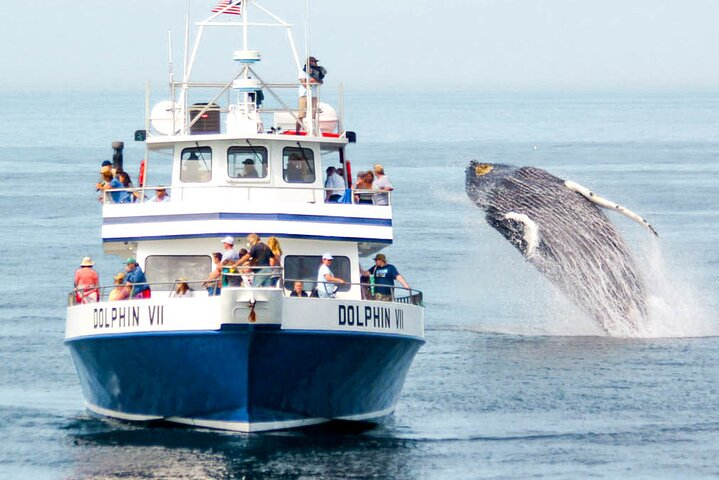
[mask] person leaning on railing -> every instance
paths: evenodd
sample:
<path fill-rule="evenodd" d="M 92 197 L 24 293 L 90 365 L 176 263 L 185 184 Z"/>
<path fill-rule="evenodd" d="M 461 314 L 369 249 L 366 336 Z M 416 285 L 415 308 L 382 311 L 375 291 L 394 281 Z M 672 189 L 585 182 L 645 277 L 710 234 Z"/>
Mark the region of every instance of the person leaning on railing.
<path fill-rule="evenodd" d="M 151 290 L 144 273 L 135 259 L 131 257 L 126 260 L 126 267 L 125 284 L 132 287 L 131 297 L 135 299 L 151 298 Z"/>
<path fill-rule="evenodd" d="M 81 304 L 98 302 L 99 298 L 99 274 L 93 269 L 94 263 L 90 257 L 84 257 L 81 262 L 80 268 L 76 270 L 74 277 L 74 285 L 76 288 L 76 302 Z"/>
<path fill-rule="evenodd" d="M 362 276 L 370 276 L 374 286 L 373 300 L 389 301 L 393 301 L 394 281 L 396 280 L 405 288 L 409 290 L 410 286 L 394 266 L 386 262 L 386 255 L 379 253 L 374 258 L 376 264 L 367 271 L 361 270 Z"/>

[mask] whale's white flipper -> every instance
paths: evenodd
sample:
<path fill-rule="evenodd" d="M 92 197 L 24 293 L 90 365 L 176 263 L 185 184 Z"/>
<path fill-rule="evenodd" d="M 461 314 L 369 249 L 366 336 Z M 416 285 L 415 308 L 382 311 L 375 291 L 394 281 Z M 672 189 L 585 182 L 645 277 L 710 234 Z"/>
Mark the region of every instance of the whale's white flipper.
<path fill-rule="evenodd" d="M 535 251 L 539 243 L 539 229 L 537 223 L 532 220 L 525 214 L 521 214 L 514 212 L 510 212 L 505 215 L 505 219 L 514 220 L 521 223 L 524 225 L 523 238 L 527 245 L 525 255 L 527 258 L 531 258 Z"/>
<path fill-rule="evenodd" d="M 568 189 L 580 194 L 590 201 L 599 206 L 604 208 L 613 210 L 648 228 L 654 235 L 658 236 L 657 232 L 649 222 L 634 212 L 620 205 L 610 201 L 596 194 L 587 188 L 575 182 L 567 180 L 563 183 Z"/>

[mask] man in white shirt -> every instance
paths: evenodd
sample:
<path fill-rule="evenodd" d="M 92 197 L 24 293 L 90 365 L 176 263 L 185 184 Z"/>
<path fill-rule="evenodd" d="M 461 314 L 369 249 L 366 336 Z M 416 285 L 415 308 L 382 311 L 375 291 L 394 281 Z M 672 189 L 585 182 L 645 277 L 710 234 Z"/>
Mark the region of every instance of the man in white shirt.
<path fill-rule="evenodd" d="M 325 191 L 326 197 L 325 202 L 330 203 L 337 203 L 345 192 L 346 186 L 344 179 L 338 174 L 335 167 L 329 166 L 326 171 L 327 177 L 325 184 Z"/>
<path fill-rule="evenodd" d="M 232 236 L 227 236 L 221 241 L 223 245 L 223 249 L 222 258 L 221 262 L 223 263 L 228 260 L 235 262 L 239 259 L 239 255 L 234 249 L 234 240 Z"/>
<path fill-rule="evenodd" d="M 342 278 L 335 277 L 330 267 L 333 261 L 333 257 L 329 252 L 322 255 L 322 264 L 319 269 L 317 279 L 317 291 L 319 298 L 334 298 L 334 293 L 337 288 L 335 285 L 330 285 L 333 283 L 342 284 L 346 283 Z"/>

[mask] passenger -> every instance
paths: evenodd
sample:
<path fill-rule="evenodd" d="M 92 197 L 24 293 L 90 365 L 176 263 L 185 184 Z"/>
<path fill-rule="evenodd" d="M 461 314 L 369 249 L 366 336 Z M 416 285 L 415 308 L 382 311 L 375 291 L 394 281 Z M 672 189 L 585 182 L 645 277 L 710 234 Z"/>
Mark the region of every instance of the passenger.
<path fill-rule="evenodd" d="M 325 189 L 326 198 L 325 202 L 332 203 L 338 203 L 345 191 L 345 182 L 343 178 L 337 174 L 336 168 L 332 166 L 327 168 L 326 173 L 327 177 L 324 185 Z"/>
<path fill-rule="evenodd" d="M 221 285 L 222 281 L 221 277 L 222 269 L 222 255 L 219 251 L 212 254 L 213 267 L 209 276 L 203 283 L 203 285 L 207 290 L 209 296 L 213 296 L 220 295 L 221 291 Z"/>
<path fill-rule="evenodd" d="M 80 268 L 76 270 L 74 277 L 75 295 L 76 302 L 80 304 L 95 303 L 99 301 L 99 275 L 93 268 L 94 263 L 90 257 L 84 257 L 81 262 Z"/>
<path fill-rule="evenodd" d="M 114 284 L 117 286 L 109 293 L 109 301 L 119 301 L 128 299 L 132 288 L 124 284 L 125 274 L 124 272 L 120 272 L 114 276 Z"/>
<path fill-rule="evenodd" d="M 177 285 L 175 289 L 171 294 L 170 297 L 177 298 L 192 298 L 192 290 L 189 286 L 186 278 L 182 277 L 177 280 Z"/>
<path fill-rule="evenodd" d="M 273 255 L 270 259 L 270 266 L 272 270 L 272 277 L 271 286 L 278 286 L 281 276 L 281 269 L 282 251 L 279 240 L 274 235 L 268 238 L 267 245 L 270 249 Z"/>
<path fill-rule="evenodd" d="M 364 273 L 370 273 L 365 271 L 360 267 L 360 278 L 361 294 L 361 298 L 365 300 L 372 299 L 372 293 L 371 288 L 373 285 L 371 282 L 371 275 L 364 275 Z"/>
<path fill-rule="evenodd" d="M 409 290 L 410 288 L 406 281 L 393 265 L 386 263 L 386 255 L 379 253 L 374 258 L 376 264 L 367 271 L 361 270 L 362 275 L 367 276 L 371 275 L 374 286 L 374 300 L 388 301 L 392 301 L 394 296 L 394 281 L 395 279 L 405 288 Z"/>
<path fill-rule="evenodd" d="M 116 176 L 116 180 L 118 180 L 122 186 L 120 188 L 126 189 L 130 189 L 134 188 L 128 173 L 124 171 L 118 171 Z M 130 203 L 135 202 L 139 192 L 133 192 L 130 190 L 124 190 L 120 192 L 119 199 L 118 203 Z"/>
<path fill-rule="evenodd" d="M 234 266 L 235 261 L 229 260 L 224 260 L 221 262 L 222 266 L 222 286 L 238 287 L 242 287 L 242 278 L 237 267 Z"/>
<path fill-rule="evenodd" d="M 372 171 L 358 173 L 358 180 L 354 189 L 360 191 L 355 196 L 356 203 L 361 204 L 373 204 L 373 195 L 371 192 L 373 189 L 374 175 Z"/>
<path fill-rule="evenodd" d="M 131 296 L 134 299 L 140 299 L 151 298 L 151 290 L 144 273 L 135 259 L 131 257 L 126 260 L 126 266 L 125 285 L 132 287 Z"/>
<path fill-rule="evenodd" d="M 263 287 L 270 286 L 272 279 L 270 268 L 270 259 L 274 255 L 268 246 L 261 242 L 259 235 L 253 233 L 248 235 L 247 239 L 250 246 L 249 251 L 238 260 L 235 265 L 240 266 L 246 265 L 254 267 L 253 286 L 258 287 Z"/>
<path fill-rule="evenodd" d="M 307 175 L 306 163 L 298 154 L 291 154 L 288 158 L 287 168 L 285 172 L 285 180 L 292 183 L 305 183 Z"/>
<path fill-rule="evenodd" d="M 106 170 L 103 174 L 103 180 L 101 188 L 103 195 L 99 198 L 103 204 L 108 198 L 106 193 L 103 192 L 109 192 L 109 199 L 111 203 L 119 203 L 124 193 L 120 191 L 113 191 L 114 189 L 118 189 L 123 188 L 122 183 L 118 179 L 114 177 L 112 173 Z M 96 185 L 100 188 L 100 182 Z"/>
<path fill-rule="evenodd" d="M 251 287 L 253 283 L 253 273 L 251 268 L 247 266 L 243 266 L 245 267 L 240 267 L 238 271 L 241 275 L 242 285 L 247 288 Z M 248 250 L 244 248 L 241 248 L 238 253 L 239 257 L 241 258 L 247 254 Z"/>
<path fill-rule="evenodd" d="M 299 133 L 303 125 L 303 121 L 306 117 L 307 111 L 307 97 L 310 92 L 312 98 L 311 107 L 311 117 L 313 121 L 317 118 L 319 97 L 319 85 L 323 84 L 324 78 L 327 72 L 325 68 L 318 66 L 319 60 L 314 57 L 310 56 L 299 76 L 299 104 L 298 119 L 296 123 L 296 133 Z"/>
<path fill-rule="evenodd" d="M 330 284 L 333 283 L 342 284 L 346 283 L 342 278 L 335 277 L 330 267 L 332 264 L 334 258 L 329 252 L 322 255 L 322 263 L 318 271 L 317 280 L 317 290 L 319 298 L 333 298 L 338 287 Z"/>
<path fill-rule="evenodd" d="M 111 162 L 107 160 L 102 162 L 100 173 L 100 180 L 96 184 L 96 191 L 99 192 L 106 190 L 105 185 L 107 184 L 107 180 L 105 178 L 106 173 L 110 174 L 110 178 L 112 178 L 112 170 L 111 166 L 112 166 Z M 101 201 L 102 203 L 102 196 Z"/>
<path fill-rule="evenodd" d="M 221 241 L 223 245 L 222 260 L 224 262 L 230 260 L 234 263 L 239 259 L 239 255 L 234 250 L 234 238 L 230 236 L 227 236 Z"/>
<path fill-rule="evenodd" d="M 243 162 L 243 171 L 239 177 L 246 178 L 259 178 L 260 176 L 255 167 L 255 160 L 247 158 Z"/>
<path fill-rule="evenodd" d="M 393 188 L 389 178 L 385 175 L 383 167 L 380 163 L 374 166 L 374 171 L 375 179 L 373 183 L 373 189 L 376 193 L 374 197 L 374 205 L 389 205 L 389 195 L 387 192 L 393 191 Z"/>
<path fill-rule="evenodd" d="M 161 186 L 155 189 L 155 196 L 154 196 L 149 200 L 152 202 L 161 203 L 168 202 L 170 201 L 170 197 L 171 196 L 167 195 L 166 188 L 165 188 Z"/>
<path fill-rule="evenodd" d="M 295 281 L 293 286 L 293 290 L 290 295 L 292 297 L 308 297 L 308 293 L 304 291 L 304 286 L 302 281 Z"/>

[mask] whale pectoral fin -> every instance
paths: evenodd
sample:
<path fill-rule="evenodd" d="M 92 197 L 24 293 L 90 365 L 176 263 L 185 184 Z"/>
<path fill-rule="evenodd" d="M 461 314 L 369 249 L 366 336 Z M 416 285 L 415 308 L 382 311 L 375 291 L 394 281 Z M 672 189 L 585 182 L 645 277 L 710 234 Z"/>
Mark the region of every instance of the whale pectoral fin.
<path fill-rule="evenodd" d="M 647 228 L 657 237 L 658 233 L 648 221 L 634 212 L 620 205 L 610 201 L 596 194 L 587 188 L 573 181 L 568 180 L 563 183 L 568 189 L 581 195 L 591 202 L 603 208 L 615 211 L 629 218 L 639 224 Z"/>
<path fill-rule="evenodd" d="M 528 259 L 534 255 L 539 244 L 539 229 L 537 224 L 527 215 L 514 212 L 510 212 L 506 214 L 491 214 L 488 212 L 487 219 L 488 223 L 498 231 Z"/>

